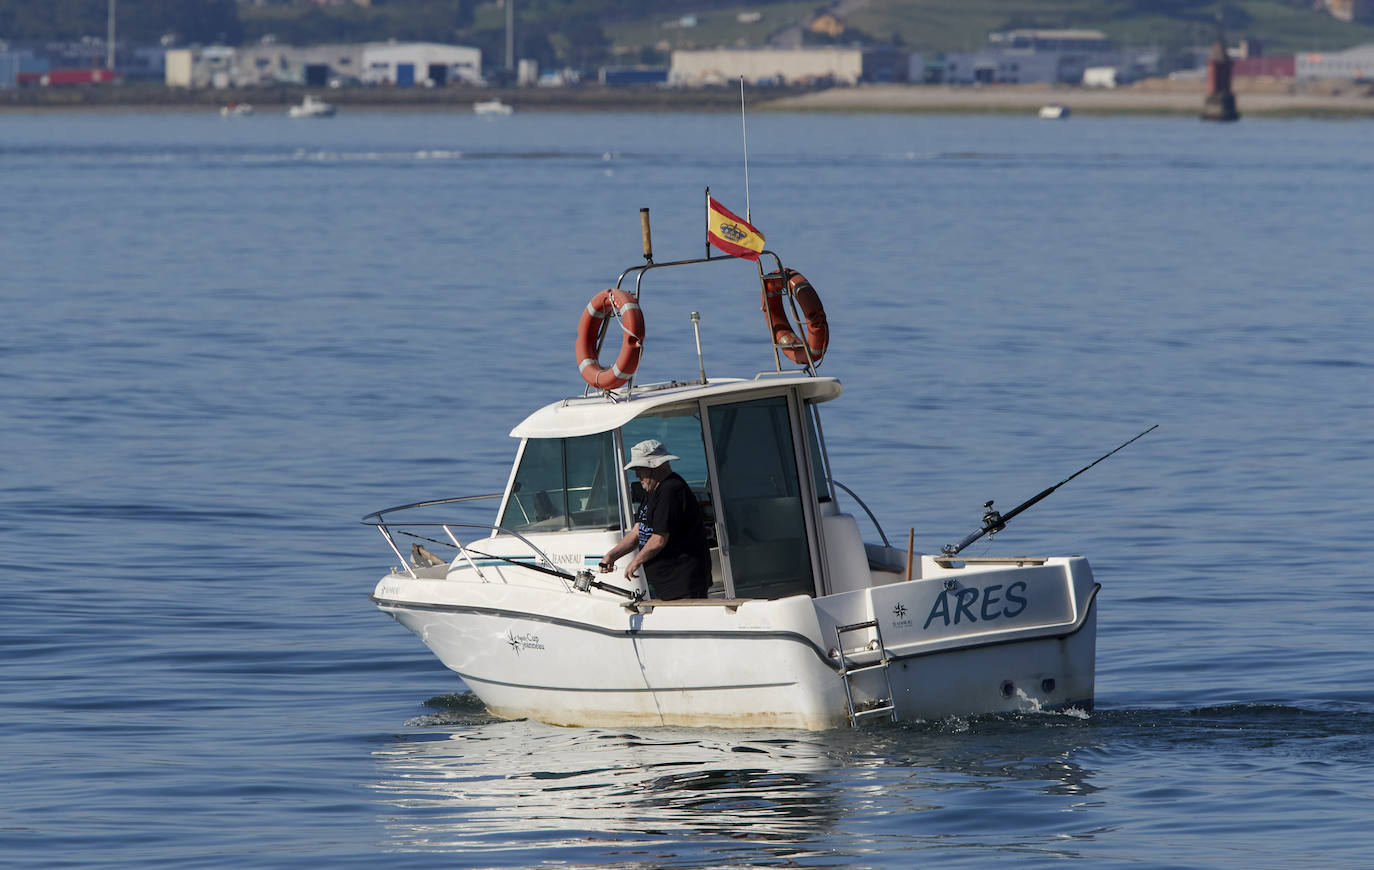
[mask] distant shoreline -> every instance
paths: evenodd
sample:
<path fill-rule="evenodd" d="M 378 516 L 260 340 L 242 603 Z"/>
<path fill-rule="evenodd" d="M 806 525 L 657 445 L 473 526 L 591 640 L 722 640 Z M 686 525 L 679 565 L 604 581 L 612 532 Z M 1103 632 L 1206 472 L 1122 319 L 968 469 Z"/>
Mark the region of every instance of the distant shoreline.
<path fill-rule="evenodd" d="M 1044 105 L 1064 105 L 1074 114 L 1200 115 L 1205 95 L 1200 82 L 1176 86 L 1146 84 L 1112 89 L 1071 86 L 1008 86 L 964 87 L 881 85 L 844 89 L 836 89 L 780 98 L 767 104 L 769 110 L 797 111 L 943 113 L 973 114 L 984 113 L 1034 114 Z M 1325 92 L 1288 92 L 1278 87 L 1236 92 L 1238 110 L 1243 116 L 1341 117 L 1374 116 L 1374 99 L 1363 88 L 1329 89 Z"/>
<path fill-rule="evenodd" d="M 673 89 L 646 87 L 507 88 L 392 89 L 388 88 L 311 89 L 302 87 L 226 90 L 171 89 L 155 85 L 110 85 L 69 88 L 28 88 L 0 90 L 0 111 L 215 111 L 229 103 L 248 103 L 262 110 L 283 111 L 310 92 L 349 110 L 470 111 L 475 101 L 498 98 L 523 111 L 739 111 L 739 93 L 735 88 Z M 1043 105 L 1064 104 L 1074 114 L 1195 115 L 1201 112 L 1203 97 L 1201 82 L 1147 82 L 1131 87 L 1103 89 L 1047 85 L 947 86 L 931 85 L 869 85 L 823 89 L 759 88 L 745 90 L 748 106 L 755 111 L 981 114 L 1033 114 Z M 1374 117 L 1374 99 L 1363 86 L 1329 87 L 1322 91 L 1292 92 L 1292 87 L 1269 83 L 1267 87 L 1236 91 L 1241 116 L 1342 117 Z"/>

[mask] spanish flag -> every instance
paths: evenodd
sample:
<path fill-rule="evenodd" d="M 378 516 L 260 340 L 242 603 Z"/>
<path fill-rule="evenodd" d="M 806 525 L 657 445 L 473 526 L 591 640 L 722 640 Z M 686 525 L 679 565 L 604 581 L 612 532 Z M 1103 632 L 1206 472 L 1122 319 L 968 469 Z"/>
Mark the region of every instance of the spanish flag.
<path fill-rule="evenodd" d="M 708 242 L 727 254 L 751 260 L 757 260 L 764 248 L 765 236 L 749 223 L 732 213 L 712 197 L 708 196 L 707 230 L 708 230 Z"/>

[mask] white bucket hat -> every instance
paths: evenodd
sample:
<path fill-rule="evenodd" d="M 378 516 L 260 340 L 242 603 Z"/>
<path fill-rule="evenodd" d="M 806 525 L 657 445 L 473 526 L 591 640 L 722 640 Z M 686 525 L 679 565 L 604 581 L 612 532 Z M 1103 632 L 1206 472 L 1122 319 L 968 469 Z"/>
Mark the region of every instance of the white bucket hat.
<path fill-rule="evenodd" d="M 625 471 L 638 467 L 655 468 L 667 462 L 676 461 L 681 458 L 670 453 L 662 442 L 655 439 L 649 439 L 635 444 L 631 450 L 630 460 L 624 467 Z"/>

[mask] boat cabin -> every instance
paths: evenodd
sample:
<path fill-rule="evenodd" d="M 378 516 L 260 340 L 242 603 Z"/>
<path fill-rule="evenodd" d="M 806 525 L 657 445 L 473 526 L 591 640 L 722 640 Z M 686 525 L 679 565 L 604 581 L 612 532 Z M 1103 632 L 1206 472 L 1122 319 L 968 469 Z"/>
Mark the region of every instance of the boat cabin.
<path fill-rule="evenodd" d="M 681 459 L 671 467 L 693 487 L 708 525 L 713 570 L 712 597 L 775 599 L 799 594 L 818 596 L 872 583 L 856 520 L 836 509 L 818 406 L 841 394 L 837 379 L 812 377 L 797 371 L 761 374 L 752 380 L 712 380 L 706 383 L 639 386 L 627 397 L 599 395 L 563 400 L 540 409 L 511 431 L 522 443 L 499 510 L 498 527 L 545 544 L 547 536 L 584 536 L 585 564 L 593 564 L 635 523 L 642 491 L 632 472 L 622 470 L 634 443 L 655 438 Z"/>

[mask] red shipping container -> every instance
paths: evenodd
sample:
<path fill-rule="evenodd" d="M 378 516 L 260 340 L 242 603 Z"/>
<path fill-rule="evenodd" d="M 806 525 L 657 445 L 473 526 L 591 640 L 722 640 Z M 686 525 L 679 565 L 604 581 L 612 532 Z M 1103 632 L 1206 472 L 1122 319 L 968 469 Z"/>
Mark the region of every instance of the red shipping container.
<path fill-rule="evenodd" d="M 54 69 L 42 75 L 40 83 L 46 86 L 59 86 L 109 83 L 114 79 L 113 70 L 95 68 L 93 69 Z"/>
<path fill-rule="evenodd" d="M 1285 56 L 1265 56 L 1253 58 L 1237 59 L 1233 61 L 1233 76 L 1268 76 L 1284 78 L 1291 78 L 1295 76 L 1295 60 L 1293 55 Z"/>

